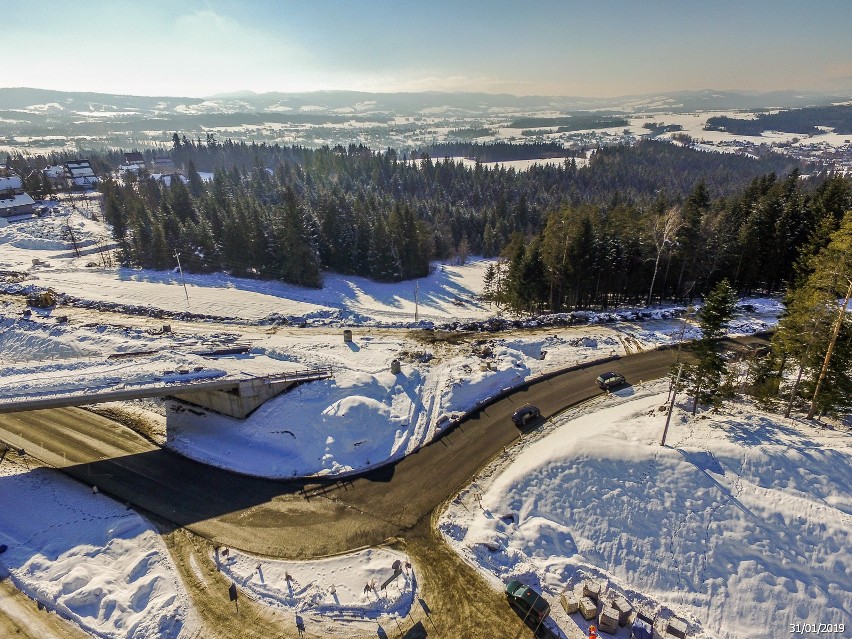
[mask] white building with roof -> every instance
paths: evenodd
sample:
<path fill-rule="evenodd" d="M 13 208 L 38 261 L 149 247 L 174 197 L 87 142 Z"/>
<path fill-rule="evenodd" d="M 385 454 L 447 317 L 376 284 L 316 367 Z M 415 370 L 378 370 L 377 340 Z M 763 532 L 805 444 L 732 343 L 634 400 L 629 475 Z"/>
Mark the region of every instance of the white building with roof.
<path fill-rule="evenodd" d="M 20 215 L 33 214 L 35 202 L 32 197 L 25 193 L 12 195 L 10 194 L 0 195 L 0 217 L 5 218 Z"/>
<path fill-rule="evenodd" d="M 23 182 L 20 176 L 11 173 L 0 178 L 0 196 L 15 194 L 23 194 Z"/>
<path fill-rule="evenodd" d="M 96 188 L 99 181 L 88 159 L 78 159 L 65 162 L 65 177 L 69 188 L 83 189 L 88 190 Z"/>
<path fill-rule="evenodd" d="M 55 165 L 43 169 L 43 173 L 47 178 L 53 188 L 58 188 L 65 185 L 65 167 L 61 165 Z"/>

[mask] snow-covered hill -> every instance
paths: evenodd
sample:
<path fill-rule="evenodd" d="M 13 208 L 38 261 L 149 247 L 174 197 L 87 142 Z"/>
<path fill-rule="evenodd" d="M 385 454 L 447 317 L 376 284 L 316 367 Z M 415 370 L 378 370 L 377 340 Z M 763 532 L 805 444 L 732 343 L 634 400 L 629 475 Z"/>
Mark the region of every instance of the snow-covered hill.
<path fill-rule="evenodd" d="M 466 560 L 482 572 L 497 588 L 513 577 L 540 584 L 553 603 L 555 620 L 569 637 L 589 628 L 578 614 L 568 618 L 558 605 L 558 595 L 586 578 L 597 579 L 638 607 L 655 613 L 660 620 L 676 615 L 690 621 L 690 637 L 717 637 L 725 639 L 773 639 L 790 634 L 791 624 L 848 624 L 852 598 L 850 525 L 852 521 L 852 442 L 848 430 L 819 429 L 810 424 L 780 419 L 746 404 L 732 404 L 721 410 L 692 417 L 684 405 L 676 410 L 666 447 L 658 445 L 665 420 L 666 386 L 658 384 L 627 391 L 561 418 L 546 437 L 513 450 L 460 495 L 441 518 L 440 529 Z"/>

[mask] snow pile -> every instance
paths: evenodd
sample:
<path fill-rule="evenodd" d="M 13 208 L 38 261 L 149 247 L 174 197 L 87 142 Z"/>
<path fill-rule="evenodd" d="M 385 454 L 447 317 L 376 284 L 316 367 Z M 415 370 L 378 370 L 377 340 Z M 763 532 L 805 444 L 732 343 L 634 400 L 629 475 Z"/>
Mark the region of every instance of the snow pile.
<path fill-rule="evenodd" d="M 423 443 L 428 429 L 429 413 L 420 401 L 423 379 L 418 370 L 406 368 L 401 374 L 340 371 L 332 378 L 300 386 L 286 394 L 267 402 L 245 421 L 201 410 L 185 410 L 182 405 L 171 404 L 167 422 L 169 447 L 195 459 L 248 474 L 280 478 L 311 475 L 340 475 L 368 468 L 403 456 Z"/>
<path fill-rule="evenodd" d="M 525 353 L 540 350 L 535 341 L 529 344 L 521 340 L 515 340 L 512 344 L 513 348 L 499 339 L 479 353 L 480 358 L 459 358 L 450 365 L 445 375 L 445 383 L 439 401 L 442 413 L 465 412 L 469 410 L 479 402 L 497 395 L 504 389 L 519 385 L 532 375 L 533 369 L 540 356 L 533 358 Z"/>
<path fill-rule="evenodd" d="M 158 533 L 139 515 L 52 470 L 40 469 L 28 470 L 14 451 L 8 451 L 0 465 L 0 543 L 9 547 L 0 557 L 0 576 L 9 575 L 17 588 L 95 636 L 111 639 L 142 637 L 176 638 L 187 624 L 188 599 Z"/>
<path fill-rule="evenodd" d="M 413 604 L 416 588 L 414 573 L 406 555 L 386 549 L 368 549 L 356 553 L 307 562 L 283 561 L 256 557 L 231 550 L 226 553 L 217 549 L 214 559 L 220 571 L 234 582 L 252 598 L 265 605 L 295 614 L 297 626 L 301 625 L 313 634 L 350 636 L 355 632 L 372 634 L 376 622 L 383 618 L 405 617 Z"/>
<path fill-rule="evenodd" d="M 847 435 L 784 422 L 743 405 L 695 418 L 677 410 L 665 449 L 658 444 L 666 414 L 657 409 L 666 403 L 666 394 L 642 391 L 617 405 L 573 419 L 565 418 L 552 434 L 509 455 L 504 470 L 467 490 L 444 514 L 439 528 L 465 559 L 484 572 L 496 587 L 514 576 L 538 582 L 552 598 L 586 575 L 609 581 L 610 590 L 626 594 L 632 603 L 668 616 L 674 613 L 690 621 L 690 636 L 739 639 L 785 635 L 792 623 L 843 623 L 852 604 L 852 577 L 846 567 L 850 564 L 852 499 L 848 486 L 852 470 L 852 446 Z"/>

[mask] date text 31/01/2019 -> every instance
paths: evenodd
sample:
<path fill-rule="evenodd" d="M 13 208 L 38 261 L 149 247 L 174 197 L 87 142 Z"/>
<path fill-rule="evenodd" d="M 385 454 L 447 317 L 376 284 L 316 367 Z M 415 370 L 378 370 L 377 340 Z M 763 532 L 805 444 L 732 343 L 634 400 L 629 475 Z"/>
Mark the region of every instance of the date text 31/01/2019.
<path fill-rule="evenodd" d="M 833 634 L 845 632 L 845 624 L 841 623 L 790 623 L 790 633 L 795 634 Z"/>

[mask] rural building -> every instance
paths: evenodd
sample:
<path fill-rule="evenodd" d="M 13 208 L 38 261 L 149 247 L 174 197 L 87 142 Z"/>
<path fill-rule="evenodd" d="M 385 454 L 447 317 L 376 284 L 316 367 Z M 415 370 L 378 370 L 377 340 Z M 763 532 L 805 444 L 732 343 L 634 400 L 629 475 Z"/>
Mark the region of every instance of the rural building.
<path fill-rule="evenodd" d="M 65 176 L 65 167 L 61 165 L 55 165 L 43 169 L 43 174 L 48 180 L 52 188 L 56 189 L 64 187 L 66 185 Z"/>
<path fill-rule="evenodd" d="M 0 197 L 6 197 L 23 194 L 23 183 L 21 177 L 10 172 L 6 171 L 4 174 L 0 174 Z"/>
<path fill-rule="evenodd" d="M 0 218 L 5 218 L 17 215 L 33 214 L 35 204 L 33 198 L 25 193 L 20 194 L 4 194 L 0 195 Z"/>
<path fill-rule="evenodd" d="M 89 190 L 96 188 L 98 183 L 98 179 L 88 159 L 76 159 L 64 163 L 66 182 L 69 188 Z"/>
<path fill-rule="evenodd" d="M 146 169 L 146 167 L 144 158 L 141 152 L 135 151 L 133 152 L 124 153 L 122 164 L 118 167 L 120 172 L 132 172 L 137 173 Z"/>
<path fill-rule="evenodd" d="M 163 175 L 177 173 L 177 168 L 170 157 L 162 156 L 164 157 L 155 157 L 152 163 L 151 172 Z"/>
<path fill-rule="evenodd" d="M 0 172 L 0 218 L 5 218 L 17 215 L 26 214 L 32 214 L 34 210 L 34 200 L 27 194 L 23 190 L 23 182 L 21 178 L 10 170 L 4 167 Z"/>

